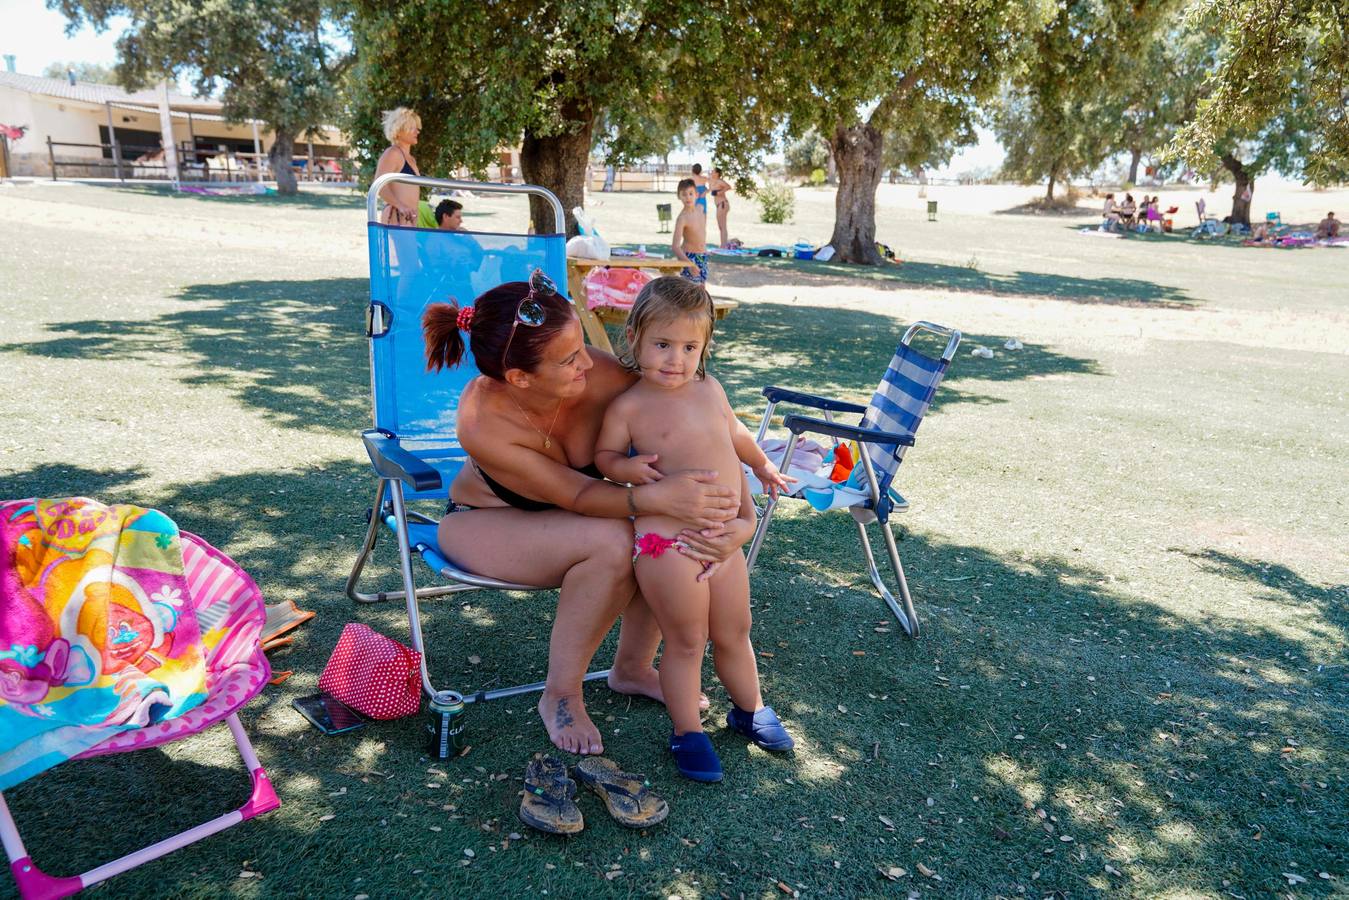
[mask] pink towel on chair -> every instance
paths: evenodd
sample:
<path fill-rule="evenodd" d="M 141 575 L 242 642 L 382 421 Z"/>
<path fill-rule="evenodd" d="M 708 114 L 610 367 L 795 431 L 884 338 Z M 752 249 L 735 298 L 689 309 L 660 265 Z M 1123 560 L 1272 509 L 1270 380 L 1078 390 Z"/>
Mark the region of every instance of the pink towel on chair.
<path fill-rule="evenodd" d="M 0 790 L 81 753 L 124 730 L 144 728 L 181 715 L 200 705 L 208 697 L 207 654 L 184 566 L 182 543 L 176 524 L 161 512 L 130 505 L 106 506 L 84 497 L 55 500 L 18 500 L 0 506 Z"/>

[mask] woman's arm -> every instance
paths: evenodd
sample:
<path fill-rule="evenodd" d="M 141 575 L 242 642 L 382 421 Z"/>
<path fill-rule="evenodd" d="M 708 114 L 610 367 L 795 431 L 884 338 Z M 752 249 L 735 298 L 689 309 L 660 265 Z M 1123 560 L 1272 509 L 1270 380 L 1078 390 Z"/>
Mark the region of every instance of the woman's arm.
<path fill-rule="evenodd" d="M 737 516 L 733 490 L 718 483 L 717 472 L 701 470 L 687 470 L 669 474 L 657 482 L 636 487 L 627 487 L 587 476 L 531 448 L 508 442 L 491 443 L 473 434 L 477 429 L 460 429 L 463 447 L 473 459 L 484 466 L 495 480 L 519 494 L 583 515 L 606 518 L 621 518 L 643 514 L 663 514 L 685 521 L 698 528 L 719 528 Z"/>

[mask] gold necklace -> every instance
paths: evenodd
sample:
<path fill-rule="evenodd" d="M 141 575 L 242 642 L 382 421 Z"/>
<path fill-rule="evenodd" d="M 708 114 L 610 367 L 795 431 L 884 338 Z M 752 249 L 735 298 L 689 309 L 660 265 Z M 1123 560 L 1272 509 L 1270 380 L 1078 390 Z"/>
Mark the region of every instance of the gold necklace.
<path fill-rule="evenodd" d="M 543 438 L 543 445 L 544 449 L 551 449 L 551 432 L 560 413 L 561 399 L 559 398 L 557 407 L 552 421 L 546 433 L 537 428 L 528 414 L 518 402 L 514 396 L 508 393 L 516 407 L 522 414 L 532 429 Z"/>

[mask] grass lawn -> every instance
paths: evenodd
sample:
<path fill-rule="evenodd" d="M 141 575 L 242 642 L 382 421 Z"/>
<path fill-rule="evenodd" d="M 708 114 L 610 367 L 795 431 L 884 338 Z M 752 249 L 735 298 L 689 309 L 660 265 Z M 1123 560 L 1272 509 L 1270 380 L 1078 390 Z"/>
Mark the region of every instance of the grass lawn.
<path fill-rule="evenodd" d="M 719 787 L 680 781 L 663 748 L 669 725 L 661 707 L 589 685 L 586 698 L 616 762 L 647 774 L 673 806 L 669 822 L 645 834 L 622 830 L 586 797 L 587 830 L 568 841 L 531 833 L 514 816 L 527 757 L 549 747 L 531 696 L 470 708 L 470 753 L 445 765 L 424 758 L 418 718 L 321 738 L 289 706 L 310 691 L 344 623 L 355 620 L 405 640 L 400 606 L 353 606 L 342 592 L 374 486 L 356 433 L 369 422 L 367 354 L 361 328 L 366 279 L 363 199 L 331 193 L 281 199 L 178 197 L 142 188 L 36 184 L 0 189 L 0 354 L 11 387 L 0 398 L 0 497 L 85 495 L 157 506 L 237 559 L 272 600 L 289 598 L 319 614 L 272 663 L 297 674 L 249 704 L 242 716 L 283 800 L 282 809 L 107 883 L 103 896 L 657 896 L 1007 896 L 1248 897 L 1349 895 L 1349 404 L 1349 249 L 1266 251 L 1180 239 L 1102 240 L 1076 233 L 1094 218 L 1009 215 L 953 198 L 935 225 L 903 194 L 884 190 L 879 233 L 907 262 L 872 272 L 827 264 L 713 260 L 714 293 L 742 301 L 719 331 L 712 367 L 743 414 L 759 411 L 759 388 L 771 382 L 866 401 L 905 323 L 922 318 L 962 328 L 967 338 L 896 485 L 913 502 L 900 545 L 926 634 L 907 641 L 866 582 L 849 518 L 787 510 L 774 524 L 752 584 L 764 692 L 799 738 L 794 756 L 772 757 L 720 732 L 727 701 L 707 666 L 713 737 L 728 771 Z M 7 795 L 36 861 L 64 875 L 242 803 L 246 779 L 224 728 L 160 749 L 59 767 Z M 479 594 L 425 605 L 435 680 L 470 689 L 542 677 L 551 618 L 549 598 Z M 752 244 L 828 238 L 833 194 L 802 191 L 794 225 L 758 226 L 746 200 L 734 207 L 732 232 Z M 611 242 L 658 248 L 653 194 L 605 195 L 597 219 Z M 503 231 L 523 223 L 523 202 L 471 200 L 468 227 Z M 388 541 L 372 576 L 396 581 Z M 968 355 L 976 343 L 996 349 L 991 361 Z"/>

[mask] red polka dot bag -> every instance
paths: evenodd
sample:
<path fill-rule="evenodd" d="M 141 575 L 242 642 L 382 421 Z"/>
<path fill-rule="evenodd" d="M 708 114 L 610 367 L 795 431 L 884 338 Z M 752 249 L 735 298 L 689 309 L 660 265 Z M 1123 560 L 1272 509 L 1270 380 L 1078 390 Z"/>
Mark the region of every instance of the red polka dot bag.
<path fill-rule="evenodd" d="M 391 720 L 418 712 L 421 696 L 421 654 L 363 624 L 350 622 L 345 627 L 319 681 L 319 688 L 359 712 L 374 719 Z"/>

